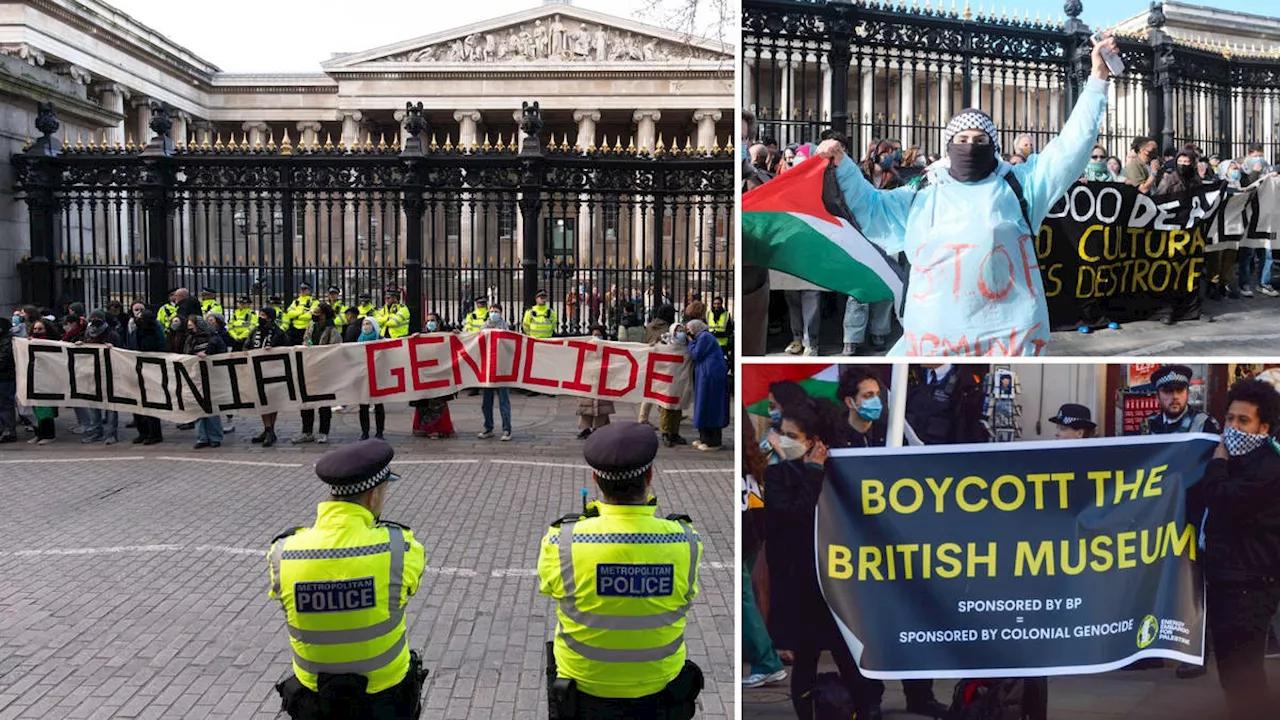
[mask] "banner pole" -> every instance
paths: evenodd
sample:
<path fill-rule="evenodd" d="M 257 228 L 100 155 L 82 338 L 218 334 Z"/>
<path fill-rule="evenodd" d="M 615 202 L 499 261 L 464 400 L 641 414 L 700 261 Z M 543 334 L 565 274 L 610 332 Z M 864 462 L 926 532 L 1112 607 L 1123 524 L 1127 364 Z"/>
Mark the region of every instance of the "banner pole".
<path fill-rule="evenodd" d="M 899 447 L 903 445 L 909 366 L 905 363 L 895 363 L 892 367 L 890 387 L 891 412 L 890 410 L 887 438 L 887 447 Z"/>

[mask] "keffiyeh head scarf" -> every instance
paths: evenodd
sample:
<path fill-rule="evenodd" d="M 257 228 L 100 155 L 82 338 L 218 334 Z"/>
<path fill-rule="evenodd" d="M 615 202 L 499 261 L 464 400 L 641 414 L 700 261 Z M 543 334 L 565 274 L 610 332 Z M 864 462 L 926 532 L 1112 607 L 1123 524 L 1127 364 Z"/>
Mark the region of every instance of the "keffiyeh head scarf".
<path fill-rule="evenodd" d="M 952 118 L 944 130 L 943 139 L 944 148 L 950 145 L 957 134 L 966 130 L 983 130 L 990 138 L 996 154 L 1001 154 L 1001 149 L 996 128 L 992 120 L 986 113 L 974 108 L 969 108 L 962 111 Z"/>

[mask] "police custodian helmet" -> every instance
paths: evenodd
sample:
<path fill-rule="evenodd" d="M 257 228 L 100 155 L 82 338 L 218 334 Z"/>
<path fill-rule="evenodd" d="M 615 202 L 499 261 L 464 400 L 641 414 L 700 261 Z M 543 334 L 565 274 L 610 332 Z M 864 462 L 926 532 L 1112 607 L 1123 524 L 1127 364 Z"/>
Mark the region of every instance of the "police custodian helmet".
<path fill-rule="evenodd" d="M 395 453 L 391 445 L 382 440 L 370 439 L 347 445 L 324 455 L 316 462 L 315 471 L 320 480 L 329 485 L 331 494 L 340 497 L 355 495 L 368 491 L 385 482 L 399 480 L 399 476 L 391 471 L 390 465 Z"/>
<path fill-rule="evenodd" d="M 1167 387 L 1175 390 L 1184 389 L 1189 385 L 1193 375 L 1192 369 L 1184 365 L 1163 365 L 1151 374 L 1151 383 L 1159 390 Z"/>

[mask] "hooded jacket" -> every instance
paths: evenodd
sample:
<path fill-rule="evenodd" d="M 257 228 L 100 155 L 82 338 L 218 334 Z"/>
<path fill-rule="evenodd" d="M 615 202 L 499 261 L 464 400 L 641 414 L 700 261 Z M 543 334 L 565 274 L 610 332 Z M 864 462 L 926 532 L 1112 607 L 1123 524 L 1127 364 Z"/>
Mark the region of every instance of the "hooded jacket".
<path fill-rule="evenodd" d="M 877 192 L 848 157 L 835 170 L 845 200 L 866 237 L 892 256 L 904 251 L 912 266 L 903 321 L 904 334 L 890 355 L 1042 355 L 1050 337 L 1049 315 L 1034 240 L 1049 209 L 1081 175 L 1087 165 L 1106 109 L 1108 82 L 1091 77 L 1059 135 L 1024 163 L 1014 166 L 1000 160 L 994 173 L 975 183 L 961 183 L 950 176 L 948 158 L 927 169 L 929 183 L 922 191 L 913 186 Z M 1024 220 L 1019 202 L 1004 175 L 1012 173 L 1022 187 L 1032 227 Z"/>
<path fill-rule="evenodd" d="M 270 318 L 271 322 L 265 324 L 260 322 L 255 326 L 245 344 L 245 349 L 259 349 L 288 346 L 290 343 L 288 337 L 280 328 L 276 320 L 277 314 L 274 308 L 266 307 L 261 311 Z"/>

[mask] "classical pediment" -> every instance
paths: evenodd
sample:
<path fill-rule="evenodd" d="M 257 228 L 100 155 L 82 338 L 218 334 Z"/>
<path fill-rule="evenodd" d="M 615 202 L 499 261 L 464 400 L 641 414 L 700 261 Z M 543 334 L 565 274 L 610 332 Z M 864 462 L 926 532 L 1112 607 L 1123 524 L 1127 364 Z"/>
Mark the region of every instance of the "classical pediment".
<path fill-rule="evenodd" d="M 572 6 L 557 5 L 542 7 L 454 30 L 359 53 L 344 55 L 324 63 L 326 71 L 364 71 L 416 65 L 470 66 L 484 64 L 497 64 L 505 66 L 546 65 L 656 64 L 695 61 L 723 62 L 733 60 L 733 49 L 719 43 L 699 38 L 688 38 L 678 33 Z"/>

